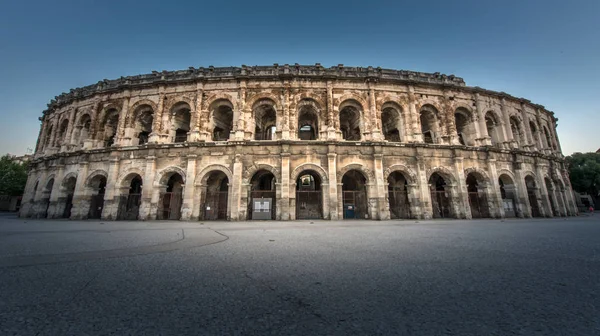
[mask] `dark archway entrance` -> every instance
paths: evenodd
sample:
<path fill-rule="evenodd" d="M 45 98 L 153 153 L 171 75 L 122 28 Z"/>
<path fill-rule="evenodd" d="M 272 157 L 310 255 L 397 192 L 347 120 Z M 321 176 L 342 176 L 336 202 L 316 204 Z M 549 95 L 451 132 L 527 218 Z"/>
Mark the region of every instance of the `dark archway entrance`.
<path fill-rule="evenodd" d="M 76 183 L 76 177 L 72 176 L 63 182 L 63 186 L 66 194 L 63 200 L 58 200 L 64 202 L 64 206 L 62 214 L 62 218 L 70 218 L 73 205 L 73 199 Z"/>
<path fill-rule="evenodd" d="M 525 177 L 525 182 L 527 190 L 528 199 L 530 204 L 531 216 L 534 217 L 541 217 L 541 214 L 538 201 L 536 184 L 534 178 L 529 175 Z"/>
<path fill-rule="evenodd" d="M 124 180 L 127 186 L 127 180 L 129 186 L 127 194 L 121 195 L 119 204 L 119 208 L 117 216 L 117 219 L 122 220 L 137 220 L 139 216 L 139 211 L 141 203 L 142 191 L 142 178 L 137 174 L 133 174 Z"/>
<path fill-rule="evenodd" d="M 483 186 L 484 182 L 482 177 L 474 173 L 468 173 L 466 180 L 469 203 L 471 211 L 472 218 L 489 218 L 490 216 L 489 206 L 487 196 L 485 192 L 485 188 Z"/>
<path fill-rule="evenodd" d="M 276 180 L 274 175 L 270 172 L 266 170 L 259 170 L 252 178 L 250 183 L 249 200 L 248 209 L 249 219 L 256 219 L 271 220 L 276 218 Z"/>
<path fill-rule="evenodd" d="M 54 182 L 54 177 L 47 182 L 42 194 L 40 210 L 41 208 L 42 210 L 41 214 L 40 212 L 40 217 L 43 218 L 47 218 L 48 216 L 48 212 L 50 204 L 50 200 L 52 193 Z"/>
<path fill-rule="evenodd" d="M 305 171 L 300 174 L 296 181 L 296 219 L 319 219 L 323 218 L 322 203 L 322 190 L 320 177 L 315 171 Z"/>
<path fill-rule="evenodd" d="M 342 180 L 342 191 L 343 195 L 342 199 L 343 203 L 343 219 L 365 219 L 368 215 L 367 202 L 368 204 L 367 193 L 366 179 L 360 171 L 356 170 L 350 170 L 343 175 Z"/>
<path fill-rule="evenodd" d="M 179 220 L 181 217 L 181 210 L 184 182 L 182 176 L 177 173 L 173 173 L 168 179 L 165 192 L 161 193 L 159 200 L 159 207 L 157 215 L 157 219 L 162 220 Z"/>
<path fill-rule="evenodd" d="M 212 171 L 209 176 L 206 183 L 206 191 L 203 204 L 201 208 L 201 214 L 200 216 L 201 220 L 228 220 L 228 196 L 229 180 L 225 173 L 218 171 Z"/>
<path fill-rule="evenodd" d="M 395 171 L 388 176 L 388 197 L 390 212 L 390 217 L 393 219 L 408 219 L 412 217 L 411 215 L 406 178 L 401 172 Z"/>
<path fill-rule="evenodd" d="M 515 205 L 517 197 L 516 188 L 513 181 L 511 177 L 505 174 L 500 175 L 498 180 L 502 199 L 504 212 L 506 217 L 516 217 L 517 213 Z"/>
<path fill-rule="evenodd" d="M 449 187 L 447 186 L 446 182 L 442 176 L 437 173 L 433 173 L 429 179 L 429 183 L 431 196 L 432 206 L 432 218 L 450 218 L 452 215 Z"/>
<path fill-rule="evenodd" d="M 89 187 L 92 190 L 92 194 L 90 200 L 90 208 L 88 214 L 88 218 L 93 219 L 100 219 L 101 217 L 104 204 L 104 200 L 106 184 L 107 181 L 105 176 L 98 175 L 91 180 Z"/>

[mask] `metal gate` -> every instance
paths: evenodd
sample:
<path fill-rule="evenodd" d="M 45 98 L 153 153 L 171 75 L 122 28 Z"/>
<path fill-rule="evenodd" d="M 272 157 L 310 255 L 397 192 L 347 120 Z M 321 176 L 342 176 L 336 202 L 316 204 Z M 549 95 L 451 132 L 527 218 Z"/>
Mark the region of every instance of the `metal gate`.
<path fill-rule="evenodd" d="M 489 218 L 489 210 L 486 196 L 484 193 L 474 192 L 468 192 L 469 204 L 471 210 L 472 218 Z"/>
<path fill-rule="evenodd" d="M 433 212 L 433 218 L 448 218 L 451 216 L 450 201 L 446 191 L 431 191 L 432 208 Z"/>
<path fill-rule="evenodd" d="M 250 191 L 249 195 L 248 206 L 248 219 L 252 219 L 252 214 L 254 210 L 254 204 L 253 199 L 258 198 L 263 198 L 267 199 L 268 198 L 272 200 L 271 205 L 271 218 L 273 221 L 276 217 L 276 191 L 270 191 L 272 190 L 265 191 L 258 191 Z"/>
<path fill-rule="evenodd" d="M 408 193 L 402 188 L 393 188 L 388 191 L 389 204 L 390 210 L 390 215 L 392 219 L 407 219 L 411 218 L 410 207 L 408 197 Z"/>
<path fill-rule="evenodd" d="M 344 219 L 365 219 L 367 214 L 367 204 L 366 193 L 363 191 L 343 191 L 343 199 L 344 215 Z M 353 211 L 353 217 L 351 212 L 345 211 L 350 208 L 351 206 Z"/>
<path fill-rule="evenodd" d="M 534 190 L 528 190 L 527 192 L 530 205 L 531 213 L 532 217 L 541 217 L 541 215 L 538 203 L 536 194 Z"/>
<path fill-rule="evenodd" d="M 93 219 L 99 219 L 101 218 L 104 202 L 104 194 L 101 194 L 97 195 L 93 195 L 91 198 L 90 203 L 90 207 L 89 211 L 88 218 Z"/>
<path fill-rule="evenodd" d="M 227 213 L 228 191 L 214 191 L 212 192 L 207 192 L 204 202 L 203 206 L 201 208 L 202 214 L 201 218 L 204 220 L 227 220 Z"/>
<path fill-rule="evenodd" d="M 159 207 L 157 215 L 157 219 L 162 220 L 178 220 L 181 218 L 182 192 L 165 192 L 160 195 L 159 202 Z"/>
<path fill-rule="evenodd" d="M 117 218 L 121 220 L 137 220 L 139 216 L 139 207 L 140 209 L 142 195 L 138 193 L 134 193 L 126 195 L 120 197 L 118 215 L 117 213 Z"/>
<path fill-rule="evenodd" d="M 296 219 L 322 219 L 322 195 L 321 191 L 306 191 L 296 190 Z"/>
<path fill-rule="evenodd" d="M 73 202 L 73 194 L 68 194 L 65 201 L 65 206 L 62 217 L 65 218 L 70 218 L 73 205 L 72 200 Z"/>

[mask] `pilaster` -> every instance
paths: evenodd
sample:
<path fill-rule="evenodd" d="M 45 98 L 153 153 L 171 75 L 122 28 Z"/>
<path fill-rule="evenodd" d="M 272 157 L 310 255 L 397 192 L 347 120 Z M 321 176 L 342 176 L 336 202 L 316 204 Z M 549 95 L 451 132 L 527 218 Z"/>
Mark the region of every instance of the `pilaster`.
<path fill-rule="evenodd" d="M 156 156 L 151 155 L 146 158 L 146 162 L 143 181 L 142 194 L 142 198 L 139 213 L 139 218 L 142 220 L 148 220 L 155 219 L 157 211 L 158 205 L 158 196 L 154 196 L 156 190 L 158 186 L 154 184 L 155 173 L 156 165 Z"/>
<path fill-rule="evenodd" d="M 87 178 L 88 173 L 89 163 L 85 161 L 79 163 L 76 184 L 73 196 L 73 206 L 71 212 L 71 219 L 83 219 L 87 218 L 89 207 L 90 200 L 85 197 L 85 182 Z"/>
<path fill-rule="evenodd" d="M 341 209 L 340 204 L 338 204 L 338 199 L 337 166 L 337 155 L 335 152 L 335 145 L 329 145 L 329 153 L 327 154 L 328 160 L 329 189 L 329 215 L 332 220 L 336 220 L 344 218 L 339 216 L 339 212 Z"/>
<path fill-rule="evenodd" d="M 117 219 L 118 213 L 118 209 L 120 198 L 118 185 L 119 181 L 118 181 L 120 162 L 117 157 L 112 157 L 108 159 L 109 165 L 107 175 L 107 183 L 105 188 L 104 203 L 102 212 L 101 217 L 104 220 L 113 220 Z"/>
<path fill-rule="evenodd" d="M 191 220 L 192 218 L 194 195 L 195 189 L 196 163 L 197 155 L 193 154 L 187 154 L 187 164 L 185 185 L 183 195 L 182 207 L 181 214 L 181 220 Z"/>

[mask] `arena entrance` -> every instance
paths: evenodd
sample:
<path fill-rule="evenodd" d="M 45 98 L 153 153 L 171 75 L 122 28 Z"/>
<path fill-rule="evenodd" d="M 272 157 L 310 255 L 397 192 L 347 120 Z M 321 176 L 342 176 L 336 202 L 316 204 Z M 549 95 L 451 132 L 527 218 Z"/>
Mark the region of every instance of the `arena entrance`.
<path fill-rule="evenodd" d="M 248 213 L 249 219 L 275 220 L 276 216 L 276 180 L 274 175 L 270 172 L 266 170 L 258 170 L 251 179 L 250 186 L 248 208 Z"/>
<path fill-rule="evenodd" d="M 92 190 L 92 194 L 90 200 L 90 208 L 88 214 L 88 218 L 93 219 L 100 219 L 101 217 L 104 204 L 104 200 L 106 184 L 107 181 L 105 176 L 97 175 L 90 181 L 90 185 L 87 187 Z"/>
<path fill-rule="evenodd" d="M 395 171 L 388 176 L 388 197 L 391 219 L 408 219 L 412 217 L 411 214 L 407 186 L 407 181 L 405 177 L 402 173 Z"/>
<path fill-rule="evenodd" d="M 168 179 L 165 192 L 161 193 L 159 199 L 159 208 L 157 214 L 157 219 L 162 220 L 179 220 L 181 217 L 181 211 L 183 190 L 184 182 L 182 176 L 177 173 L 173 173 Z"/>
<path fill-rule="evenodd" d="M 72 176 L 68 178 L 63 182 L 63 187 L 66 194 L 64 198 L 64 206 L 62 214 L 62 218 L 70 218 L 73 205 L 73 199 L 76 183 L 76 177 Z"/>
<path fill-rule="evenodd" d="M 323 219 L 322 202 L 322 195 L 321 180 L 318 174 L 312 171 L 307 171 L 300 174 L 296 182 L 296 219 Z"/>
<path fill-rule="evenodd" d="M 367 200 L 366 179 L 362 173 L 357 170 L 351 170 L 346 172 L 342 178 L 342 191 L 343 195 L 342 199 L 343 203 L 343 219 L 366 219 L 368 216 L 367 206 L 368 198 Z"/>
<path fill-rule="evenodd" d="M 485 190 L 482 186 L 484 182 L 482 177 L 475 173 L 468 173 L 466 180 L 469 203 L 471 211 L 472 218 L 489 218 L 490 216 L 489 206 Z"/>
<path fill-rule="evenodd" d="M 125 179 L 125 181 L 130 181 L 129 186 L 128 193 L 120 197 L 118 214 L 117 215 L 117 219 L 122 220 L 137 220 L 139 216 L 139 210 L 141 205 L 142 191 L 142 178 L 137 174 L 132 174 L 131 176 Z"/>
<path fill-rule="evenodd" d="M 227 176 L 222 171 L 211 172 L 207 180 L 207 186 L 203 204 L 200 210 L 201 212 L 200 216 L 201 220 L 227 220 L 228 216 L 227 212 L 228 208 L 228 192 L 229 182 Z"/>
<path fill-rule="evenodd" d="M 498 182 L 499 183 L 505 217 L 516 217 L 516 199 L 517 197 L 516 188 L 513 181 L 511 177 L 505 174 L 499 176 Z"/>
<path fill-rule="evenodd" d="M 541 214 L 538 201 L 536 184 L 534 178 L 529 175 L 525 177 L 525 182 L 527 190 L 528 199 L 530 204 L 531 216 L 534 217 L 542 217 Z"/>
<path fill-rule="evenodd" d="M 442 176 L 437 173 L 433 173 L 429 179 L 429 183 L 431 196 L 432 208 L 432 218 L 450 218 L 452 214 L 449 192 L 447 188 L 446 182 Z"/>

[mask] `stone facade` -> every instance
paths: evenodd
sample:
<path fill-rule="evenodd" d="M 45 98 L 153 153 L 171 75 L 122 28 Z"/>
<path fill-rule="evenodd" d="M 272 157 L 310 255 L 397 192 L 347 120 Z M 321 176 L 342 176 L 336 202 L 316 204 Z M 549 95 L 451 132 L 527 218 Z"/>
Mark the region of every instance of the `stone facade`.
<path fill-rule="evenodd" d="M 460 77 L 374 68 L 275 65 L 269 66 L 188 69 L 107 80 L 57 96 L 43 113 L 40 133 L 20 213 L 22 217 L 128 219 L 239 220 L 262 218 L 289 220 L 304 218 L 362 218 L 379 219 L 402 218 L 545 217 L 575 215 L 577 210 L 556 131 L 557 118 L 542 106 L 521 98 L 466 85 Z"/>

